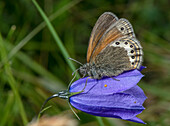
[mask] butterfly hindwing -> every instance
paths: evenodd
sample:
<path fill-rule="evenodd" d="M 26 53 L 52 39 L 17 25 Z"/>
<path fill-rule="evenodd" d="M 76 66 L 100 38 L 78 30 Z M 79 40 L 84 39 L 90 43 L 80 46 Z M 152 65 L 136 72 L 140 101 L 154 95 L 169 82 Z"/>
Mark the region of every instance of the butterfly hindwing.
<path fill-rule="evenodd" d="M 139 69 L 143 61 L 142 57 L 143 55 L 142 46 L 141 46 L 139 41 L 135 38 L 131 38 L 127 37 L 126 38 L 122 38 L 118 40 L 115 41 L 108 46 L 121 47 L 123 47 L 127 52 L 127 58 L 128 56 L 131 64 L 131 69 Z"/>
<path fill-rule="evenodd" d="M 130 60 L 129 62 L 129 57 L 127 57 L 127 51 L 122 47 L 107 46 L 103 51 L 102 49 L 102 52 L 97 55 L 95 60 L 95 64 L 97 68 L 100 68 L 100 72 L 102 75 L 100 76 L 116 76 L 123 72 L 123 71 L 131 69 Z"/>
<path fill-rule="evenodd" d="M 143 56 L 142 48 L 139 42 L 136 38 L 130 38 L 126 37 L 128 38 L 123 38 L 117 39 L 117 40 L 112 42 L 97 55 L 95 59 L 95 63 L 96 67 L 99 67 L 102 72 L 103 75 L 101 76 L 116 76 L 125 71 L 133 69 L 139 69 L 140 65 L 141 67 L 142 59 L 142 54 Z"/>

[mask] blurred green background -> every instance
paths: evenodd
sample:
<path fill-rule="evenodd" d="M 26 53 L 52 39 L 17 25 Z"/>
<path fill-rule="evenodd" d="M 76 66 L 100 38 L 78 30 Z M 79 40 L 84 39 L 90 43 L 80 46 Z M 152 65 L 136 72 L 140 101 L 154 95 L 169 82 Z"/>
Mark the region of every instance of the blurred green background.
<path fill-rule="evenodd" d="M 20 126 L 25 125 L 36 117 L 45 99 L 55 93 L 66 88 L 72 78 L 73 69 L 78 68 L 80 65 L 73 62 L 74 66 L 70 67 L 61 50 L 45 23 L 41 23 L 44 21 L 31 0 L 0 0 L 0 31 L 1 35 L 0 40 L 0 111 L 0 126 Z M 83 63 L 86 63 L 86 52 L 91 31 L 97 19 L 103 12 L 110 11 L 114 13 L 120 18 L 125 18 L 129 20 L 133 26 L 137 37 L 143 46 L 144 56 L 144 61 L 143 65 L 148 68 L 141 72 L 146 76 L 140 81 L 139 85 L 144 91 L 148 98 L 144 104 L 146 109 L 138 116 L 150 126 L 170 126 L 170 42 L 170 1 L 166 0 L 143 0 L 139 1 L 127 0 L 65 0 L 38 0 L 37 2 L 49 18 L 51 22 L 68 53 L 71 57 Z M 49 101 L 48 105 L 52 105 L 52 108 L 45 111 L 44 115 L 52 116 L 56 115 L 60 116 L 69 113 L 69 118 L 68 120 L 76 122 L 73 126 L 77 124 L 83 126 L 96 126 L 100 124 L 100 119 L 82 112 L 78 111 L 81 121 L 78 121 L 71 111 L 66 101 L 58 98 Z M 105 126 L 132 126 L 143 125 L 117 119 L 101 118 Z"/>

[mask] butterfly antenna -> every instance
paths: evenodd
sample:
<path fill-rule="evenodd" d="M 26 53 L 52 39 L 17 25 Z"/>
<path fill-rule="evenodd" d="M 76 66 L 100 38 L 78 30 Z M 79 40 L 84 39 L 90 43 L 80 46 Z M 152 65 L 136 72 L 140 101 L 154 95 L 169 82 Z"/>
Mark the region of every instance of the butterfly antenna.
<path fill-rule="evenodd" d="M 79 120 L 81 119 L 79 117 L 73 109 L 70 103 L 68 102 L 70 108 L 74 114 L 78 119 Z"/>
<path fill-rule="evenodd" d="M 67 58 L 81 65 L 83 65 L 83 64 L 76 60 L 72 58 Z"/>

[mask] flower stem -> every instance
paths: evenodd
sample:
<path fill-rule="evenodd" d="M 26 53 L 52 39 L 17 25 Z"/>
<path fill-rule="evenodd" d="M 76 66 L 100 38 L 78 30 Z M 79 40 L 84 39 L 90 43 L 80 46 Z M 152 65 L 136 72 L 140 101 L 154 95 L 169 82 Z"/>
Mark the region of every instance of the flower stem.
<path fill-rule="evenodd" d="M 104 126 L 104 124 L 102 118 L 98 116 L 96 116 L 95 115 L 97 122 L 98 120 L 99 126 Z"/>

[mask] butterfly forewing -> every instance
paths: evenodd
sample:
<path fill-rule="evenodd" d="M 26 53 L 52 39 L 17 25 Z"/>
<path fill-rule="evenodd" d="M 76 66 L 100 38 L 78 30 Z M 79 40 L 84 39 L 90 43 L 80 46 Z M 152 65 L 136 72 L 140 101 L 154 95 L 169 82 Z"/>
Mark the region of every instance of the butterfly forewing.
<path fill-rule="evenodd" d="M 93 52 L 93 51 L 100 39 L 108 28 L 109 28 L 109 26 L 115 23 L 118 19 L 113 13 L 109 12 L 106 12 L 102 14 L 97 21 L 92 31 L 91 36 L 89 42 L 89 44 L 87 54 L 87 62 L 89 62 L 91 56 Z"/>
<path fill-rule="evenodd" d="M 135 37 L 134 31 L 132 26 L 131 23 L 126 19 L 122 18 L 115 23 L 117 24 L 115 24 L 117 29 L 121 32 L 123 36 L 126 36 L 130 38 Z"/>
<path fill-rule="evenodd" d="M 91 64 L 93 61 L 94 63 L 94 61 L 96 57 L 102 50 L 103 49 L 110 43 L 116 41 L 118 39 L 126 37 L 130 38 L 135 37 L 135 36 L 132 26 L 128 20 L 121 18 L 123 19 L 120 19 L 111 25 L 110 26 L 105 32 L 102 37 L 101 37 L 99 41 L 96 45 L 96 47 L 94 47 L 94 50 L 90 59 Z"/>

